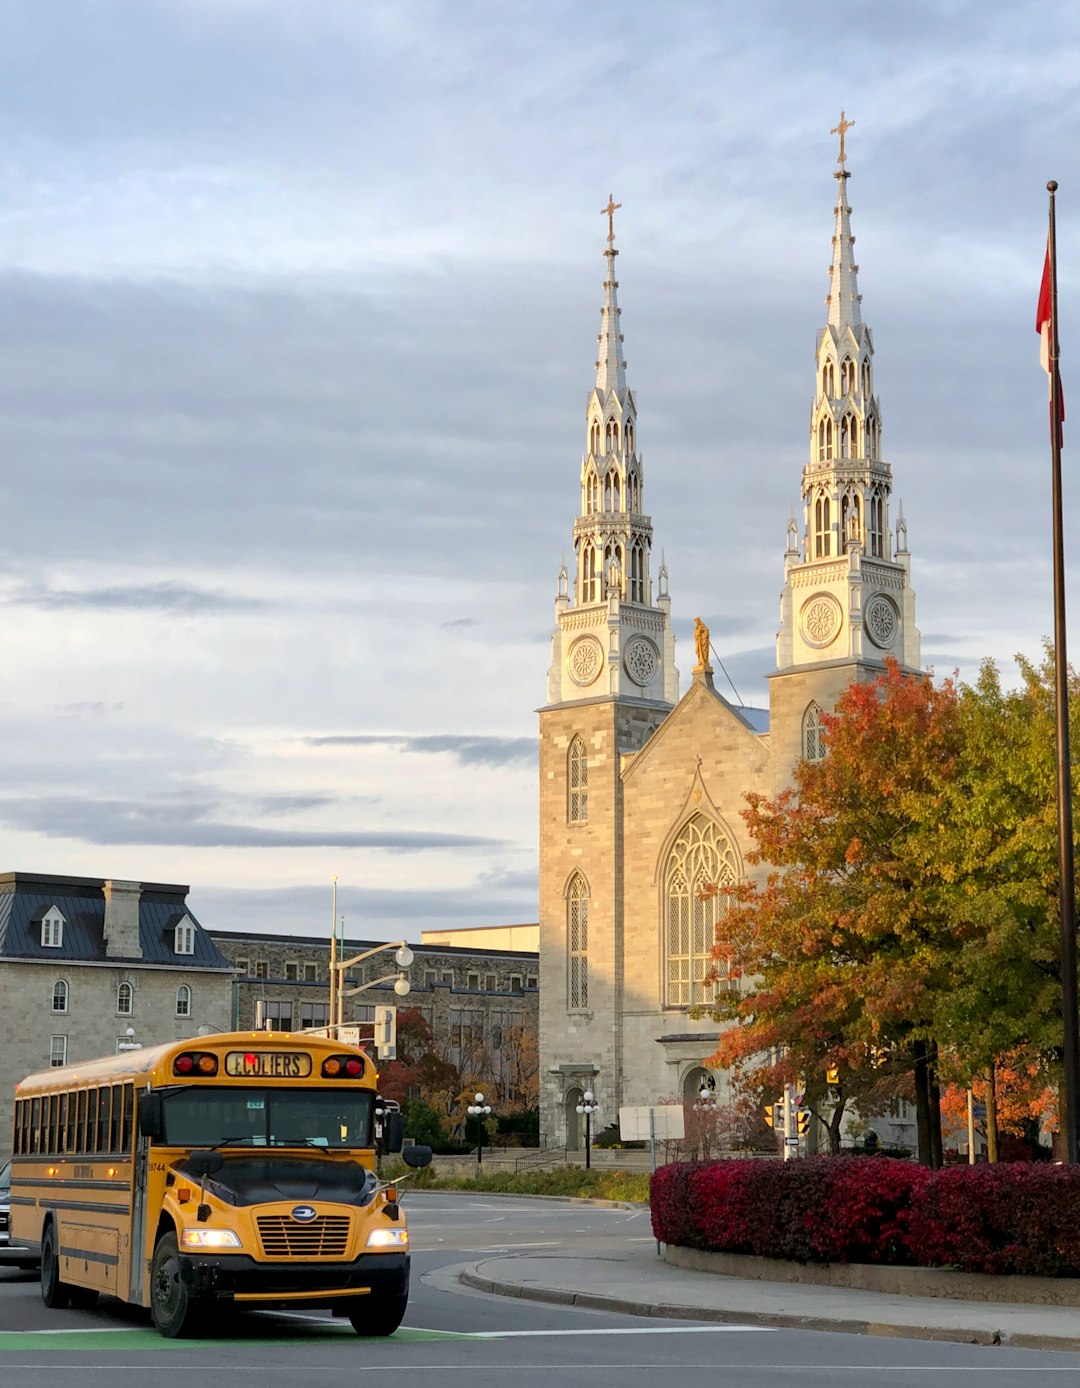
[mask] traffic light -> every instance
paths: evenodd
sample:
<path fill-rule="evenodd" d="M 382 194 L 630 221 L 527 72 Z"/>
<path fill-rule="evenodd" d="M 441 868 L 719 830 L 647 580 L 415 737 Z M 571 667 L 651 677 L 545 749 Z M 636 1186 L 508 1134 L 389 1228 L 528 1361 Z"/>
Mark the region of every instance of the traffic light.
<path fill-rule="evenodd" d="M 396 1060 L 396 1037 L 397 1007 L 390 1005 L 377 1005 L 374 1010 L 374 1039 L 378 1058 L 384 1060 Z"/>
<path fill-rule="evenodd" d="M 804 1136 L 808 1131 L 811 1119 L 811 1112 L 807 1109 L 801 1109 L 796 1113 L 797 1132 L 799 1136 Z"/>
<path fill-rule="evenodd" d="M 839 1086 L 839 1073 L 838 1068 L 829 1068 L 826 1074 L 826 1083 L 830 1086 L 836 1087 Z"/>
<path fill-rule="evenodd" d="M 774 1107 L 772 1104 L 764 1105 L 764 1118 L 766 1123 L 770 1128 L 774 1128 Z"/>

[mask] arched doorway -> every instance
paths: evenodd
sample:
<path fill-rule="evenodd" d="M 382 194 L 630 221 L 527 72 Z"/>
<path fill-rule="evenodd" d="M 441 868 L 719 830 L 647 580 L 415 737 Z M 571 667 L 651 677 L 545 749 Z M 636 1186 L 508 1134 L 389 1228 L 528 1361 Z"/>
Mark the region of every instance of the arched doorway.
<path fill-rule="evenodd" d="M 697 1066 L 689 1070 L 684 1078 L 683 1085 L 683 1104 L 694 1104 L 700 1101 L 702 1087 L 706 1088 L 715 1102 L 717 1093 L 716 1077 L 714 1073 L 701 1066 Z"/>
<path fill-rule="evenodd" d="M 577 1112 L 577 1107 L 583 1103 L 584 1091 L 579 1088 L 573 1088 L 566 1093 L 565 1100 L 565 1116 L 566 1146 L 568 1150 L 576 1151 L 581 1150 L 584 1144 L 584 1117 Z"/>

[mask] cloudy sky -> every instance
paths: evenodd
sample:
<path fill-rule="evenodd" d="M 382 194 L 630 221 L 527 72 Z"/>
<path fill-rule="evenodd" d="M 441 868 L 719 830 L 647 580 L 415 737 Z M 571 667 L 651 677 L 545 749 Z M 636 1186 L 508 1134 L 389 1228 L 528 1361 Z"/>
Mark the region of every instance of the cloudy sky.
<path fill-rule="evenodd" d="M 601 205 L 616 194 L 623 325 L 657 545 L 666 550 L 685 681 L 693 616 L 702 614 L 743 700 L 763 704 L 777 617 L 787 514 L 805 461 L 815 333 L 824 320 L 837 117 L 855 118 L 847 149 L 864 314 L 875 334 L 885 450 L 908 521 L 925 661 L 941 674 L 1037 649 L 1051 626 L 1045 385 L 1032 324 L 1046 232 L 1046 179 L 1059 179 L 1063 375 L 1080 356 L 1079 10 L 1064 3 L 911 0 L 830 10 L 783 0 L 590 0 L 61 0 L 0 3 L 0 587 L 0 869 L 191 883 L 193 907 L 208 926 L 325 932 L 334 873 L 350 934 L 418 936 L 421 927 L 535 920 L 535 708 L 543 701 L 558 563 L 569 546 L 603 278 Z M 1065 475 L 1070 532 L 1080 519 L 1080 485 Z"/>

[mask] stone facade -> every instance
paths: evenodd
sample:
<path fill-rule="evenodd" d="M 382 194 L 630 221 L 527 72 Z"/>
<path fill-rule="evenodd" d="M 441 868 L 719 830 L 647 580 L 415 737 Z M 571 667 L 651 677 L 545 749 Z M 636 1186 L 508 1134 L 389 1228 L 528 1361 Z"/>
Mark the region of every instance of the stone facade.
<path fill-rule="evenodd" d="M 718 1043 L 717 1026 L 690 1014 L 727 983 L 705 985 L 725 885 L 767 870 L 746 865 L 751 846 L 741 813 L 748 790 L 773 795 L 789 784 L 797 761 L 823 755 L 818 721 L 851 682 L 875 680 L 889 655 L 913 671 L 921 658 L 903 512 L 889 530 L 892 469 L 880 455 L 881 413 L 872 375 L 873 340 L 861 317 L 844 167 L 840 167 L 827 321 L 816 340 L 809 462 L 802 474 L 803 535 L 793 516 L 788 524 L 776 661 L 768 712 L 734 707 L 714 689 L 707 628 L 695 627 L 696 664 L 688 691 L 679 700 L 666 570 L 653 619 L 664 628 L 653 684 L 634 686 L 623 660 L 625 591 L 609 582 L 601 598 L 592 585 L 585 540 L 610 533 L 653 538 L 646 517 L 590 513 L 589 467 L 602 477 L 628 463 L 616 448 L 605 448 L 602 416 L 637 427 L 637 404 L 625 386 L 624 364 L 602 333 L 599 371 L 607 384 L 588 395 L 581 512 L 574 524 L 576 571 L 559 574 L 547 704 L 540 712 L 540 1029 L 542 1141 L 578 1147 L 583 1136 L 576 1108 L 587 1088 L 602 1106 L 601 1124 L 616 1121 L 619 1107 L 695 1097 L 703 1081 L 723 1097 L 727 1078 L 703 1068 Z M 571 636 L 592 627 L 607 655 L 586 688 Z M 605 324 L 617 313 L 610 268 L 605 285 Z M 881 1140 L 897 1142 L 897 1123 L 883 1121 Z M 705 884 L 721 888 L 715 900 L 700 897 Z M 644 510 L 640 486 L 633 499 Z"/>
<path fill-rule="evenodd" d="M 0 1031 L 0 1162 L 10 1153 L 14 1086 L 27 1075 L 55 1064 L 73 1063 L 115 1053 L 119 1041 L 151 1045 L 227 1029 L 230 1021 L 232 970 L 185 907 L 187 887 L 11 873 L 0 877 L 0 995 L 4 1002 Z M 170 943 L 178 919 L 193 926 L 190 954 L 176 955 Z M 42 920 L 57 910 L 64 921 L 58 944 L 42 944 Z M 109 913 L 118 896 L 123 903 L 119 922 Z"/>
<path fill-rule="evenodd" d="M 431 1026 L 435 1050 L 450 1060 L 498 1106 L 510 1102 L 513 1076 L 519 1073 L 505 1050 L 511 1039 L 535 1057 L 538 1037 L 538 955 L 530 951 L 462 948 L 410 944 L 415 959 L 408 973 L 411 991 L 404 999 L 395 994 L 391 979 L 343 1001 L 345 1022 L 373 1023 L 377 1004 L 418 1010 Z M 237 971 L 233 987 L 232 1020 L 238 1029 L 297 1029 L 329 1022 L 329 948 L 325 939 L 215 930 L 212 940 Z M 396 973 L 391 947 L 347 971 L 346 988 L 358 987 Z M 379 946 L 382 941 L 345 940 L 343 958 L 347 959 Z"/>

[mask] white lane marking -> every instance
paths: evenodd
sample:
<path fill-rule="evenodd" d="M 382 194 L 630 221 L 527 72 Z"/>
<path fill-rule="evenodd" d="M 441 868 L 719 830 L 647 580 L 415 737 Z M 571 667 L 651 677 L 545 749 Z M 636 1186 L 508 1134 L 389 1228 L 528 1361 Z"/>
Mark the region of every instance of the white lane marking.
<path fill-rule="evenodd" d="M 111 1333 L 120 1330 L 145 1328 L 138 1326 L 111 1325 L 102 1327 L 53 1327 L 49 1329 L 2 1331 L 2 1333 L 15 1333 L 23 1335 L 89 1334 L 102 1333 Z"/>
<path fill-rule="evenodd" d="M 726 1323 L 706 1326 L 672 1326 L 546 1330 L 469 1332 L 470 1338 L 489 1340 L 509 1338 L 609 1336 L 664 1334 L 749 1333 L 776 1333 L 776 1327 L 756 1326 Z"/>

